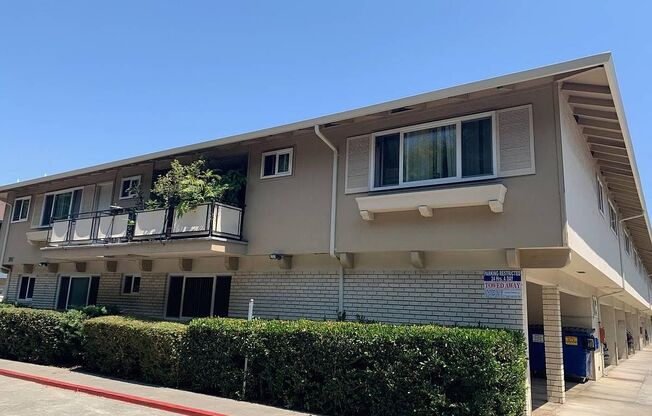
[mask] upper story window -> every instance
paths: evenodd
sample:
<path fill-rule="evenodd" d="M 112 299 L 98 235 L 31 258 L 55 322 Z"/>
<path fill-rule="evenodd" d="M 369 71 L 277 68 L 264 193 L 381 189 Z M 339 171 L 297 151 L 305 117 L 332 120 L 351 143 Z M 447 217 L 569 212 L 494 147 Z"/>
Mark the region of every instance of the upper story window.
<path fill-rule="evenodd" d="M 122 179 L 121 184 L 120 191 L 120 195 L 119 199 L 128 199 L 133 198 L 138 196 L 138 191 L 137 191 L 140 186 L 141 180 L 141 176 L 139 175 L 137 176 L 127 177 Z"/>
<path fill-rule="evenodd" d="M 55 220 L 70 218 L 78 214 L 80 210 L 82 194 L 82 188 L 77 188 L 73 189 L 63 190 L 45 194 L 45 198 L 42 211 L 40 225 L 43 226 L 48 226 Z"/>
<path fill-rule="evenodd" d="M 266 152 L 262 154 L 261 171 L 261 178 L 267 178 L 287 176 L 292 175 L 293 153 L 293 148 L 287 148 L 278 150 Z"/>
<path fill-rule="evenodd" d="M 609 204 L 609 217 L 610 227 L 613 232 L 617 235 L 618 231 L 618 220 L 616 212 L 614 207 L 610 202 Z"/>
<path fill-rule="evenodd" d="M 28 219 L 31 197 L 23 197 L 15 199 L 13 209 L 11 220 L 13 223 L 26 221 Z"/>
<path fill-rule="evenodd" d="M 382 189 L 464 181 L 496 176 L 496 140 L 494 130 L 495 112 L 490 112 L 466 117 L 407 127 L 373 134 L 373 155 L 372 159 L 373 189 Z"/>
<path fill-rule="evenodd" d="M 604 187 L 601 180 L 600 180 L 598 176 L 596 176 L 597 202 L 599 211 L 604 215 L 605 211 L 604 194 L 605 196 Z"/>

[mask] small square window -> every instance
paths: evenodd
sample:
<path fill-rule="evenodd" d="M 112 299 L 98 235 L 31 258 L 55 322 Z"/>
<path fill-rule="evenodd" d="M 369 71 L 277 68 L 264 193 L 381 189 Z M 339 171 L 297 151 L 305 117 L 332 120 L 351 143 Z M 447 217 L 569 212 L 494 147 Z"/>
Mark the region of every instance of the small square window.
<path fill-rule="evenodd" d="M 293 148 L 288 148 L 275 151 L 266 152 L 262 154 L 261 173 L 261 178 L 266 178 L 288 176 L 292 174 L 293 152 Z"/>
<path fill-rule="evenodd" d="M 19 291 L 18 298 L 20 300 L 32 300 L 33 297 L 36 278 L 28 276 L 21 276 Z"/>
<path fill-rule="evenodd" d="M 123 178 L 121 183 L 120 192 L 120 199 L 128 199 L 133 198 L 138 196 L 138 191 L 140 187 L 141 180 L 141 176 L 132 176 L 134 177 Z"/>
<path fill-rule="evenodd" d="M 128 275 L 124 275 L 122 294 L 134 294 L 139 293 L 140 289 L 140 276 Z"/>
<path fill-rule="evenodd" d="M 11 221 L 13 223 L 26 221 L 28 219 L 30 202 L 32 197 L 25 197 L 23 198 L 17 198 L 14 203 Z"/>

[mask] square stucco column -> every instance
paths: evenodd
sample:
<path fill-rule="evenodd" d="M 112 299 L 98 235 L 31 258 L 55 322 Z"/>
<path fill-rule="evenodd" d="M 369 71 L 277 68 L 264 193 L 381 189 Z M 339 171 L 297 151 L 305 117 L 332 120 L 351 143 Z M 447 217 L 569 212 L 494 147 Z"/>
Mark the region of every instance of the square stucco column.
<path fill-rule="evenodd" d="M 542 292 L 543 310 L 545 357 L 547 385 L 547 397 L 549 402 L 561 404 L 565 402 L 565 388 L 563 358 L 562 332 L 561 319 L 560 294 L 557 286 L 542 286 Z"/>

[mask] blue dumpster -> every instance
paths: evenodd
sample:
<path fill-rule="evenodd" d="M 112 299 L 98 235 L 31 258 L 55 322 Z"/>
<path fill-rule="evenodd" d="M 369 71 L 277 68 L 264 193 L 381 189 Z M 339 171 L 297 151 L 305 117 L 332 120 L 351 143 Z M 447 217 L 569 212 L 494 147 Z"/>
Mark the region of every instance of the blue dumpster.
<path fill-rule="evenodd" d="M 564 371 L 565 378 L 582 381 L 583 382 L 590 378 L 592 367 L 592 353 L 599 348 L 599 341 L 593 337 L 593 329 L 570 327 L 563 327 L 562 332 L 563 355 Z M 528 337 L 529 343 L 529 352 L 530 370 L 534 375 L 545 376 L 546 367 L 545 362 L 545 349 L 543 325 L 530 325 Z"/>
<path fill-rule="evenodd" d="M 563 354 L 564 374 L 566 378 L 579 380 L 583 382 L 590 378 L 592 371 L 592 361 L 593 353 L 599 346 L 599 341 L 593 337 L 593 329 L 570 327 L 564 327 L 562 331 Z"/>
<path fill-rule="evenodd" d="M 534 375 L 545 376 L 545 359 L 544 334 L 542 325 L 529 325 L 529 352 L 530 370 Z"/>

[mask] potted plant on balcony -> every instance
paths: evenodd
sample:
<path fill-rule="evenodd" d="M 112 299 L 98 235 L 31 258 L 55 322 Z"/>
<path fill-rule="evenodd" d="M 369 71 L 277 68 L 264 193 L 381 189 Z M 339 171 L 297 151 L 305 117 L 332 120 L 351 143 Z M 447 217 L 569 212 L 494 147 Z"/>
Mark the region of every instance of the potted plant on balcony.
<path fill-rule="evenodd" d="M 170 170 L 155 181 L 150 194 L 152 198 L 145 203 L 145 207 L 149 209 L 168 208 L 167 224 L 170 228 L 175 222 L 182 223 L 186 220 L 197 214 L 196 210 L 203 205 L 216 202 L 235 206 L 241 206 L 241 194 L 246 182 L 246 176 L 240 171 L 230 170 L 223 173 L 207 168 L 205 160 L 201 159 L 185 165 L 177 160 L 172 161 Z M 205 228 L 204 224 L 197 224 L 197 230 Z"/>

